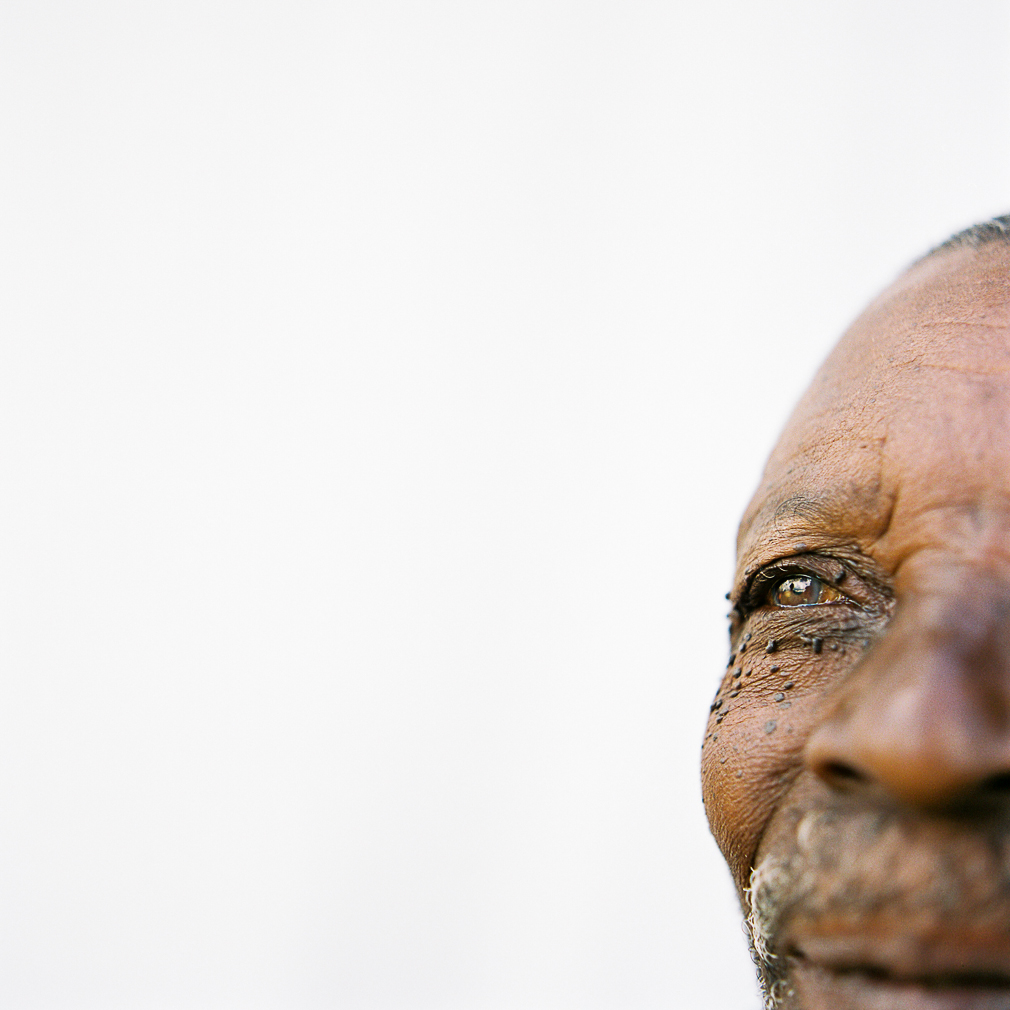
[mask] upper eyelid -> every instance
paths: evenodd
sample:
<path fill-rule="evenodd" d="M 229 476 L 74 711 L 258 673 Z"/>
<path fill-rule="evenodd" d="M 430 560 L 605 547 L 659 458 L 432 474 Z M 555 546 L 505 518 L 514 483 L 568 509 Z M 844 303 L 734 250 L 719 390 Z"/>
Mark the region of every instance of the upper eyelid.
<path fill-rule="evenodd" d="M 856 603 L 847 592 L 841 589 L 836 581 L 825 574 L 813 560 L 806 566 L 798 559 L 787 557 L 768 562 L 750 575 L 740 593 L 738 605 L 745 615 L 761 605 L 760 595 L 777 578 L 784 579 L 792 575 L 803 575 L 819 579 L 851 602 Z M 841 566 L 846 573 L 850 570 L 835 558 L 822 558 L 825 563 L 833 562 Z"/>

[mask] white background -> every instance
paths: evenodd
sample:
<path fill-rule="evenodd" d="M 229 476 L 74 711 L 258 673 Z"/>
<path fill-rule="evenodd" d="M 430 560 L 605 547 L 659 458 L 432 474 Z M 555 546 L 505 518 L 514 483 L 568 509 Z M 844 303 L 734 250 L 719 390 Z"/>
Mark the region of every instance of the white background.
<path fill-rule="evenodd" d="M 787 412 L 835 337 L 875 292 L 925 248 L 979 218 L 1010 209 L 1010 9 L 1006 3 L 494 2 L 290 0 L 108 3 L 7 0 L 0 10 L 0 999 L 4 1008 L 340 1008 L 344 1010 L 637 1010 L 757 1006 L 730 883 L 702 819 L 696 767 L 706 708 L 725 661 L 724 613 L 735 524 Z"/>

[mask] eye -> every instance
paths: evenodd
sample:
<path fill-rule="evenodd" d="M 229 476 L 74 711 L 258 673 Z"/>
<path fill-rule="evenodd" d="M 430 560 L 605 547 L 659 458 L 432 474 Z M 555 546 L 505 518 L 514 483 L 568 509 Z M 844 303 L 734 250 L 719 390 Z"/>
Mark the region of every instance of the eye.
<path fill-rule="evenodd" d="M 813 576 L 803 575 L 792 575 L 776 583 L 769 593 L 769 602 L 774 606 L 789 607 L 809 606 L 833 602 L 844 598 L 840 591 Z"/>

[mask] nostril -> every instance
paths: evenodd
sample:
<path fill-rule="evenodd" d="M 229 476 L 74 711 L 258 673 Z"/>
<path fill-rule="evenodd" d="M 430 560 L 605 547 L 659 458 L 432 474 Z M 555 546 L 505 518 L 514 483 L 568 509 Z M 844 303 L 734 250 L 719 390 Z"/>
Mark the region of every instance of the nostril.
<path fill-rule="evenodd" d="M 1004 772 L 993 775 L 986 779 L 983 785 L 984 791 L 989 794 L 993 794 L 1010 795 L 1010 772 Z"/>
<path fill-rule="evenodd" d="M 822 764 L 818 770 L 819 776 L 830 784 L 842 789 L 854 786 L 866 781 L 866 776 L 851 766 L 839 761 L 827 761 Z"/>

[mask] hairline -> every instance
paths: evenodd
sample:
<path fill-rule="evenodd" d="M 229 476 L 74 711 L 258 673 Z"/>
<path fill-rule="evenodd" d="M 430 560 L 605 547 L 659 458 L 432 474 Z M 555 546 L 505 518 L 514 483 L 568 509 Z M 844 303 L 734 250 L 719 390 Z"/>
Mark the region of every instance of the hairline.
<path fill-rule="evenodd" d="M 1010 212 L 975 224 L 953 235 L 943 242 L 931 249 L 916 262 L 922 262 L 939 253 L 965 248 L 978 249 L 994 243 L 1010 245 Z"/>

